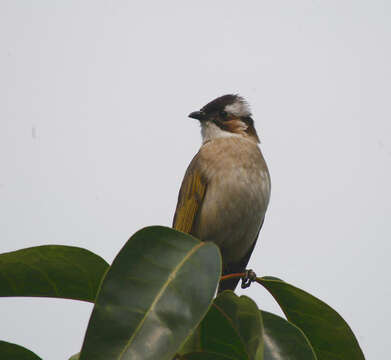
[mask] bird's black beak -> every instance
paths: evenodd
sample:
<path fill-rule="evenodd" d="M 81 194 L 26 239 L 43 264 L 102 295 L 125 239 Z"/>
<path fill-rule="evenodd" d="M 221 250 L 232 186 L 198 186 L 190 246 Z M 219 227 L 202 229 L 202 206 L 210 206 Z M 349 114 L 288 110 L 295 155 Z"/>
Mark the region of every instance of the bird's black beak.
<path fill-rule="evenodd" d="M 204 120 L 205 118 L 205 113 L 202 111 L 195 111 L 191 113 L 188 116 L 188 117 L 196 119 L 200 121 Z"/>

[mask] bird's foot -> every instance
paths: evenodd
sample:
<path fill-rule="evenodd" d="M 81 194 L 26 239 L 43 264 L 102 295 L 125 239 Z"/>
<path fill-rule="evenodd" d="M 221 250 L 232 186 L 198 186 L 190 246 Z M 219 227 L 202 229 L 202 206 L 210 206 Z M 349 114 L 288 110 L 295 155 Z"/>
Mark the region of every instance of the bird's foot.
<path fill-rule="evenodd" d="M 257 277 L 255 272 L 253 270 L 249 269 L 245 271 L 245 276 L 243 277 L 242 278 L 241 288 L 243 289 L 248 288 L 251 284 L 251 283 L 255 281 Z"/>

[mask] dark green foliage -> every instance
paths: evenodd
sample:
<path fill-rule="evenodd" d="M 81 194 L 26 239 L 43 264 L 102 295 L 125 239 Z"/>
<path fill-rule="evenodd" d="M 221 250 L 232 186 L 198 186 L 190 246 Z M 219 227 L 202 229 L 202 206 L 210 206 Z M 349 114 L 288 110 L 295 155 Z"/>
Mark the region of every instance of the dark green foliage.
<path fill-rule="evenodd" d="M 180 345 L 194 329 L 205 314 L 216 290 L 220 275 L 221 261 L 218 249 L 213 243 L 205 243 L 189 236 L 171 229 L 162 227 L 150 227 L 137 232 L 126 244 L 116 258 L 106 276 L 98 295 L 90 321 L 79 360 L 95 359 L 171 359 Z"/>
<path fill-rule="evenodd" d="M 197 329 L 187 341 L 181 350 L 182 354 L 197 352 L 203 352 L 216 354 L 245 360 L 252 359 L 262 359 L 263 347 L 263 330 L 261 314 L 256 304 L 249 298 L 245 296 L 238 297 L 231 291 L 224 291 L 215 299 L 211 308 Z"/>
<path fill-rule="evenodd" d="M 42 359 L 29 350 L 19 345 L 3 341 L 0 341 L 0 359 L 19 360 L 40 360 Z"/>
<path fill-rule="evenodd" d="M 255 302 L 246 296 L 239 297 L 231 291 L 225 291 L 213 300 L 220 276 L 221 260 L 218 249 L 213 243 L 204 243 L 186 234 L 165 227 L 153 226 L 139 231 L 129 239 L 110 266 L 98 256 L 84 249 L 64 246 L 41 246 L 17 251 L 0 255 L 0 296 L 42 296 L 89 301 L 95 304 L 89 323 L 81 353 L 72 356 L 72 360 L 108 360 L 112 359 L 133 360 L 205 360 L 363 360 L 364 356 L 353 333 L 341 316 L 330 307 L 315 297 L 277 278 L 265 277 L 257 279 L 274 297 L 287 317 L 287 320 L 273 314 L 259 310 Z M 39 360 L 39 356 L 20 346 L 0 341 L 0 359 Z"/>
<path fill-rule="evenodd" d="M 264 360 L 278 360 L 282 359 L 297 360 L 317 360 L 316 356 L 312 348 L 310 343 L 302 331 L 294 325 L 286 320 L 274 314 L 262 310 L 262 315 L 264 327 Z"/>
<path fill-rule="evenodd" d="M 100 257 L 87 250 L 76 247 L 52 245 L 46 245 L 29 248 L 7 253 L 0 254 L 0 297 L 19 296 L 64 298 L 94 302 L 104 272 L 108 269 L 109 265 Z"/>
<path fill-rule="evenodd" d="M 265 277 L 258 280 L 271 293 L 278 303 L 289 321 L 299 327 L 308 338 L 317 356 L 318 360 L 343 360 L 348 359 L 363 360 L 364 356 L 354 335 L 349 326 L 339 314 L 329 306 L 320 300 L 304 291 L 280 280 Z"/>

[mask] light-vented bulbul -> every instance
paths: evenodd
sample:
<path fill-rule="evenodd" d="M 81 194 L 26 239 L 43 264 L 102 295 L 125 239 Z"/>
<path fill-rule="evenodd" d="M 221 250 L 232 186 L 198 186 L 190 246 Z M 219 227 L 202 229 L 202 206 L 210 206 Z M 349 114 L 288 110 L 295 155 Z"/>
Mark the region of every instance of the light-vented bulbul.
<path fill-rule="evenodd" d="M 199 120 L 201 125 L 202 145 L 188 167 L 181 185 L 173 225 L 175 229 L 188 233 L 204 241 L 211 241 L 218 245 L 221 252 L 223 264 L 222 274 L 240 273 L 245 270 L 256 243 L 261 228 L 264 221 L 265 213 L 269 203 L 271 183 L 267 166 L 259 147 L 259 140 L 248 103 L 240 96 L 229 94 L 220 97 L 210 102 L 199 111 L 192 112 L 189 117 Z M 228 289 L 234 290 L 240 279 L 230 279 L 220 282 L 219 292 Z"/>

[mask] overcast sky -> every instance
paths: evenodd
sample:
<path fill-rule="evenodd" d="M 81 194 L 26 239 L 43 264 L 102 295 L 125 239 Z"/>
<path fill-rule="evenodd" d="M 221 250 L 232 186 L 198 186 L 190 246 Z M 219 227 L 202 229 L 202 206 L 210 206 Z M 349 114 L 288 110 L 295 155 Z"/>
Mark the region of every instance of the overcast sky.
<path fill-rule="evenodd" d="M 277 276 L 319 297 L 339 312 L 351 326 L 368 360 L 389 358 L 391 205 L 391 3 L 385 0 L 263 1 L 152 1 L 0 0 L 0 252 L 45 244 L 73 245 L 90 249 L 111 262 L 128 237 L 143 226 L 158 224 L 170 226 L 181 180 L 188 164 L 200 145 L 199 124 L 186 116 L 214 98 L 227 93 L 239 93 L 250 102 L 272 179 L 272 197 L 264 226 L 250 264 L 257 274 Z M 92 305 L 70 300 L 2 298 L 0 302 L 0 339 L 18 343 L 34 351 L 44 359 L 65 359 L 80 350 Z M 261 287 L 253 286 L 246 291 L 263 309 L 280 313 L 272 298 Z"/>

